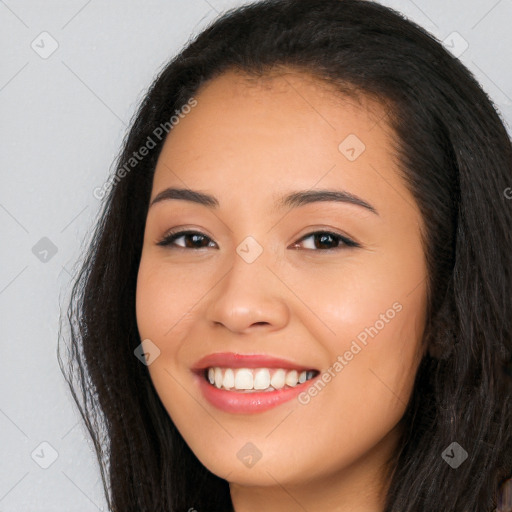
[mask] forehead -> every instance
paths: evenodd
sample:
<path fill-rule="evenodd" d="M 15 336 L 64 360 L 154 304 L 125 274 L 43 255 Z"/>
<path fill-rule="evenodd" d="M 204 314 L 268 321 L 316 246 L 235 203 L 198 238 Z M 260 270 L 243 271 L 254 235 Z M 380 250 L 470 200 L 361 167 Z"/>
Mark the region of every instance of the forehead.
<path fill-rule="evenodd" d="M 189 113 L 183 115 L 168 135 L 158 161 L 154 179 L 154 194 L 166 185 L 192 186 L 215 190 L 237 187 L 244 187 L 254 195 L 263 191 L 271 198 L 277 197 L 276 189 L 289 188 L 292 183 L 297 188 L 310 189 L 321 179 L 321 185 L 341 185 L 363 189 L 382 187 L 384 182 L 369 167 L 377 164 L 381 173 L 395 168 L 391 146 L 392 133 L 386 122 L 386 107 L 367 96 L 343 95 L 333 86 L 306 74 L 286 70 L 257 78 L 234 71 L 229 71 L 203 85 L 195 96 L 197 104 Z"/>
<path fill-rule="evenodd" d="M 195 113 L 199 111 L 203 116 L 216 115 L 221 110 L 226 123 L 235 115 L 243 117 L 249 122 L 264 114 L 268 121 L 277 118 L 284 127 L 287 120 L 291 121 L 300 117 L 311 117 L 310 121 L 317 127 L 321 122 L 335 131 L 338 127 L 340 120 L 338 114 L 342 111 L 345 118 L 351 123 L 365 121 L 373 125 L 385 118 L 389 108 L 384 102 L 344 84 L 336 85 L 328 81 L 304 72 L 280 68 L 263 75 L 254 76 L 235 70 L 229 70 L 202 85 L 195 95 L 200 104 L 200 109 L 194 109 Z M 391 135 L 390 127 L 384 123 L 380 123 L 382 129 Z"/>

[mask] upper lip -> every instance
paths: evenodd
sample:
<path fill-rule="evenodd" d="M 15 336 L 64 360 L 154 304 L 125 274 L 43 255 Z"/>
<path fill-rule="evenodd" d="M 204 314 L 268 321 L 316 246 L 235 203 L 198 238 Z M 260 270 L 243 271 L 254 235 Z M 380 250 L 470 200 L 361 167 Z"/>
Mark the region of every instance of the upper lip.
<path fill-rule="evenodd" d="M 197 361 L 192 368 L 193 371 L 199 372 L 207 368 L 212 367 L 245 368 L 278 368 L 294 370 L 313 370 L 312 366 L 306 366 L 287 360 L 277 357 L 261 354 L 242 354 L 230 352 L 224 352 L 220 353 L 214 353 L 206 356 Z"/>

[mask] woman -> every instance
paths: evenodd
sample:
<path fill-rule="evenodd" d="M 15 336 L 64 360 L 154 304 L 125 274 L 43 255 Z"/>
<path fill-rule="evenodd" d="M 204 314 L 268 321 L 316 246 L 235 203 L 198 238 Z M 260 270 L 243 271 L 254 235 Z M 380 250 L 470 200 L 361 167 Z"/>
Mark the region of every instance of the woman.
<path fill-rule="evenodd" d="M 109 507 L 114 511 L 332 510 L 378 512 L 505 511 L 512 467 L 511 406 L 512 317 L 511 313 L 512 215 L 507 193 L 512 181 L 512 146 L 498 113 L 468 70 L 425 31 L 384 6 L 360 0 L 278 0 L 249 4 L 220 17 L 164 68 L 144 99 L 104 195 L 106 203 L 75 287 L 68 315 L 73 328 L 68 381 L 96 447 Z"/>

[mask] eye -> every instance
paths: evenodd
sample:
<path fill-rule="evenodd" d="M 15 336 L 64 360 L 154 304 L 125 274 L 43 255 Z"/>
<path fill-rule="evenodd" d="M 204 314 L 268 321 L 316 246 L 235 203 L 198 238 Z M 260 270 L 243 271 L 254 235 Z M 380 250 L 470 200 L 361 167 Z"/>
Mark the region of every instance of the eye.
<path fill-rule="evenodd" d="M 309 250 L 315 250 L 315 244 L 320 245 L 319 249 L 326 250 L 339 250 L 348 247 L 361 247 L 358 243 L 345 236 L 333 232 L 325 231 L 316 231 L 306 235 L 292 245 L 292 248 L 299 248 L 298 244 L 303 241 L 311 238 L 313 240 L 307 244 L 311 247 L 304 247 Z"/>
<path fill-rule="evenodd" d="M 358 243 L 345 236 L 329 231 L 316 231 L 306 235 L 290 247 L 294 249 L 300 249 L 299 244 L 305 240 L 312 239 L 312 241 L 307 244 L 311 247 L 304 247 L 308 250 L 316 250 L 316 244 L 321 245 L 317 249 L 326 250 L 339 250 L 348 247 L 361 247 Z M 215 246 L 215 243 L 207 236 L 200 231 L 185 231 L 171 232 L 164 236 L 165 237 L 156 244 L 160 246 L 166 246 L 171 248 L 198 249 Z M 182 243 L 177 243 L 178 240 L 182 240 Z"/>
<path fill-rule="evenodd" d="M 169 247 L 175 246 L 179 248 L 189 248 L 196 249 L 205 247 L 209 246 L 202 243 L 205 240 L 209 240 L 213 243 L 210 238 L 203 234 L 197 231 L 181 231 L 177 232 L 172 232 L 167 234 L 163 239 L 159 241 L 156 245 L 163 246 L 171 246 Z M 184 243 L 177 244 L 176 241 L 182 239 L 183 239 Z M 190 241 L 187 243 L 186 241 Z"/>

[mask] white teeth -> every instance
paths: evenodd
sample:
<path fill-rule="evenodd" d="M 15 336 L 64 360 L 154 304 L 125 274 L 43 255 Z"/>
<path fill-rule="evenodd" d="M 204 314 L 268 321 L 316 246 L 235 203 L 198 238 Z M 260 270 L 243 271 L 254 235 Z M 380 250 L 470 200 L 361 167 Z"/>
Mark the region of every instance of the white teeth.
<path fill-rule="evenodd" d="M 257 369 L 241 368 L 231 369 L 231 368 L 209 367 L 207 374 L 207 378 L 210 383 L 218 388 L 233 389 L 248 392 L 256 390 L 274 391 L 282 388 L 286 386 L 291 387 L 301 384 L 315 376 L 317 372 L 304 370 L 299 374 L 297 370 L 274 369 L 261 368 Z"/>
<path fill-rule="evenodd" d="M 215 375 L 214 373 L 215 384 L 218 388 L 219 387 L 222 385 L 223 381 L 223 373 L 221 369 L 219 368 L 215 368 Z"/>
<path fill-rule="evenodd" d="M 232 369 L 229 368 L 225 370 L 223 382 L 222 384 L 225 388 L 230 389 L 234 387 L 235 385 L 235 380 L 234 373 Z"/>
<path fill-rule="evenodd" d="M 274 374 L 271 379 L 271 384 L 275 389 L 279 389 L 285 386 L 285 377 L 286 373 L 284 369 L 278 369 Z"/>
<path fill-rule="evenodd" d="M 254 379 L 254 389 L 265 389 L 269 387 L 271 382 L 269 369 L 260 369 L 255 372 Z"/>
<path fill-rule="evenodd" d="M 235 379 L 235 388 L 240 390 L 241 389 L 253 389 L 253 376 L 252 372 L 248 369 L 240 369 L 236 372 Z M 219 369 L 220 373 L 222 371 Z M 219 385 L 216 387 L 220 387 Z"/>
<path fill-rule="evenodd" d="M 298 382 L 298 373 L 296 370 L 292 370 L 286 374 L 285 380 L 285 384 L 289 386 L 295 386 Z"/>

